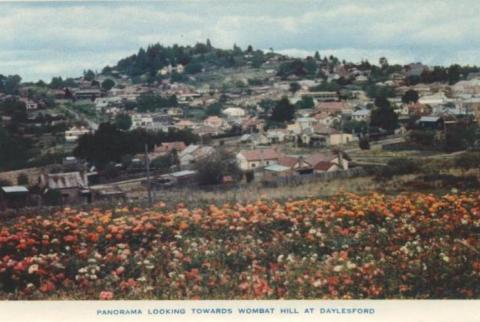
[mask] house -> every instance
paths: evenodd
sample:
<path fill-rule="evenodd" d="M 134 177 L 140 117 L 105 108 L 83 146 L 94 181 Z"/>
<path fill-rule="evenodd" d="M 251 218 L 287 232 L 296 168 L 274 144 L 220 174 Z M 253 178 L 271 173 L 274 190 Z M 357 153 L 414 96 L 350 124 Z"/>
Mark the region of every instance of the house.
<path fill-rule="evenodd" d="M 167 154 L 173 151 L 174 150 L 178 153 L 182 151 L 187 147 L 183 141 L 177 141 L 173 142 L 164 142 L 159 145 L 155 145 L 154 149 L 154 153 L 163 154 Z"/>
<path fill-rule="evenodd" d="M 191 170 L 184 170 L 162 175 L 157 178 L 153 179 L 153 185 L 156 187 L 165 188 L 175 186 L 180 186 L 191 185 L 195 183 L 195 178 L 197 174 L 197 171 Z"/>
<path fill-rule="evenodd" d="M 300 137 L 304 145 L 320 147 L 333 146 L 342 144 L 346 144 L 354 140 L 352 134 L 340 132 L 333 128 L 331 128 L 321 124 L 317 124 L 312 128 L 303 131 Z"/>
<path fill-rule="evenodd" d="M 76 171 L 77 172 L 55 173 L 39 175 L 39 186 L 43 188 L 45 194 L 51 191 L 55 191 L 59 192 L 63 203 L 75 203 L 87 199 L 90 195 L 88 179 L 87 173 L 83 173 Z"/>
<path fill-rule="evenodd" d="M 261 133 L 252 133 L 250 134 L 245 134 L 241 136 L 240 141 L 242 144 L 251 143 L 255 146 L 260 145 L 267 145 L 271 143 L 269 139 L 265 134 Z"/>
<path fill-rule="evenodd" d="M 313 172 L 311 165 L 306 162 L 304 157 L 302 156 L 298 157 L 292 156 L 285 156 L 281 158 L 280 158 L 278 162 L 279 165 L 285 166 L 292 170 L 292 174 L 308 174 Z"/>
<path fill-rule="evenodd" d="M 338 92 L 332 91 L 320 91 L 316 92 L 308 92 L 302 93 L 306 96 L 311 96 L 315 101 L 320 102 L 327 102 L 338 101 L 339 97 Z"/>
<path fill-rule="evenodd" d="M 407 105 L 408 107 L 408 115 L 413 116 L 423 116 L 430 115 L 432 112 L 432 108 L 429 106 L 418 102 L 416 103 L 411 103 Z"/>
<path fill-rule="evenodd" d="M 286 141 L 288 137 L 288 130 L 284 129 L 269 129 L 266 135 L 269 143 L 271 144 L 282 143 Z"/>
<path fill-rule="evenodd" d="M 241 170 L 245 171 L 258 169 L 274 164 L 278 164 L 278 160 L 284 155 L 276 149 L 272 148 L 265 148 L 267 149 L 244 150 L 239 152 L 236 157 L 237 158 L 237 162 Z"/>
<path fill-rule="evenodd" d="M 419 98 L 418 103 L 432 106 L 445 104 L 449 102 L 449 100 L 443 92 L 440 92 L 430 95 L 423 96 Z"/>
<path fill-rule="evenodd" d="M 172 107 L 167 110 L 167 115 L 171 117 L 182 117 L 184 116 L 184 112 L 182 108 L 176 107 Z"/>
<path fill-rule="evenodd" d="M 349 162 L 346 158 L 341 155 L 341 153 L 337 154 L 327 153 L 316 153 L 305 157 L 305 162 L 310 165 L 314 173 L 327 172 L 343 170 L 347 170 Z"/>
<path fill-rule="evenodd" d="M 278 177 L 285 177 L 292 176 L 294 173 L 290 167 L 281 165 L 279 164 L 274 164 L 265 167 L 264 170 L 263 180 L 267 181 Z"/>
<path fill-rule="evenodd" d="M 30 111 L 37 110 L 39 107 L 38 103 L 35 102 L 31 100 L 27 99 L 21 99 L 21 101 L 25 103 L 25 107 L 27 111 Z"/>
<path fill-rule="evenodd" d="M 352 120 L 359 122 L 366 122 L 368 123 L 370 121 L 371 111 L 367 109 L 359 109 L 359 110 L 352 112 L 351 116 L 352 118 Z"/>
<path fill-rule="evenodd" d="M 229 107 L 222 111 L 222 114 L 226 116 L 229 119 L 239 119 L 246 116 L 246 113 L 244 109 L 236 107 Z"/>
<path fill-rule="evenodd" d="M 315 107 L 315 111 L 320 112 L 325 112 L 330 114 L 343 113 L 347 111 L 352 110 L 343 102 L 319 102 Z"/>
<path fill-rule="evenodd" d="M 331 127 L 334 123 L 335 122 L 340 122 L 340 116 L 335 116 L 329 113 L 325 112 L 320 112 L 313 115 L 313 116 L 318 122 L 318 124 L 322 124 Z"/>
<path fill-rule="evenodd" d="M 28 201 L 29 191 L 26 187 L 22 186 L 6 186 L 4 187 L 0 187 L 0 209 L 4 209 L 11 208 L 15 209 L 18 208 L 22 208 L 26 206 Z"/>
<path fill-rule="evenodd" d="M 153 117 L 151 114 L 141 113 L 136 113 L 132 115 L 131 116 L 131 120 L 132 122 L 131 129 L 144 128 L 146 128 L 153 125 Z"/>
<path fill-rule="evenodd" d="M 75 91 L 74 94 L 75 99 L 80 100 L 90 100 L 95 101 L 96 98 L 101 96 L 102 93 L 100 89 L 96 88 L 92 88 L 90 89 L 80 89 Z"/>
<path fill-rule="evenodd" d="M 424 71 L 429 71 L 428 66 L 424 65 L 420 63 L 412 63 L 406 66 L 405 67 L 405 76 L 408 77 L 420 77 Z"/>
<path fill-rule="evenodd" d="M 180 162 L 180 166 L 185 168 L 191 166 L 197 162 L 207 157 L 215 152 L 214 148 L 209 146 L 189 145 L 182 152 L 178 153 L 178 157 Z"/>
<path fill-rule="evenodd" d="M 66 142 L 75 142 L 83 135 L 91 133 L 89 132 L 91 131 L 87 128 L 82 126 L 80 127 L 73 126 L 75 127 L 70 128 L 69 130 L 65 131 L 65 138 Z"/>
<path fill-rule="evenodd" d="M 203 123 L 206 127 L 207 126 L 218 129 L 224 129 L 229 127 L 228 123 L 222 118 L 221 118 L 217 116 L 210 116 L 206 118 Z"/>
<path fill-rule="evenodd" d="M 444 129 L 444 122 L 443 118 L 435 116 L 423 116 L 416 122 L 418 126 L 419 127 L 424 129 L 435 130 L 440 130 Z"/>
<path fill-rule="evenodd" d="M 195 123 L 189 120 L 181 120 L 173 125 L 178 129 L 182 129 L 193 128 L 195 124 Z"/>
<path fill-rule="evenodd" d="M 100 185 L 90 188 L 91 194 L 91 201 L 106 201 L 110 202 L 117 201 L 126 201 L 126 194 L 120 187 L 112 185 Z"/>

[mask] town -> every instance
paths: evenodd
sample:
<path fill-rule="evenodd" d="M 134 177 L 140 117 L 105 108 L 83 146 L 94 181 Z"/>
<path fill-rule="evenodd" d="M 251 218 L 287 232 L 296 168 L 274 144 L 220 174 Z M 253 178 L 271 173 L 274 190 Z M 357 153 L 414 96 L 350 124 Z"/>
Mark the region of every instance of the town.
<path fill-rule="evenodd" d="M 474 168 L 478 161 L 480 106 L 480 68 L 470 66 L 427 66 L 419 62 L 403 65 L 389 64 L 388 57 L 381 57 L 378 62 L 351 63 L 333 56 L 323 56 L 318 52 L 305 58 L 295 58 L 269 51 L 248 48 L 217 49 L 208 41 L 190 46 L 164 46 L 156 44 L 99 71 L 86 70 L 79 78 L 54 77 L 50 82 L 23 82 L 19 75 L 0 76 L 0 209 L 44 206 L 88 204 L 103 201 L 121 201 L 143 200 L 181 189 L 195 192 L 207 189 L 261 191 L 268 188 L 295 186 L 338 180 L 348 184 L 353 178 L 371 175 L 387 177 L 415 172 L 415 167 L 433 160 L 452 158 L 463 168 Z"/>

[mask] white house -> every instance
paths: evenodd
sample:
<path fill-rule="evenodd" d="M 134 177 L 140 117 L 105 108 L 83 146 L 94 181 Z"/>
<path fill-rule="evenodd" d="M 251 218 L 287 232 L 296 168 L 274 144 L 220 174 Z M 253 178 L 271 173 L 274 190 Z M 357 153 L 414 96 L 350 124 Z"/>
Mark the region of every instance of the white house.
<path fill-rule="evenodd" d="M 352 120 L 356 121 L 360 121 L 369 122 L 371 114 L 371 111 L 367 109 L 361 109 L 351 113 Z"/>
<path fill-rule="evenodd" d="M 238 165 L 241 170 L 245 171 L 258 169 L 269 165 L 278 164 L 280 157 L 281 159 L 284 155 L 277 150 L 272 148 L 266 148 L 268 149 L 245 150 L 238 153 L 236 157 Z"/>
<path fill-rule="evenodd" d="M 65 140 L 68 142 L 76 142 L 79 138 L 81 136 L 90 133 L 90 131 L 88 128 L 81 126 L 83 127 L 73 127 L 66 131 L 65 132 Z"/>

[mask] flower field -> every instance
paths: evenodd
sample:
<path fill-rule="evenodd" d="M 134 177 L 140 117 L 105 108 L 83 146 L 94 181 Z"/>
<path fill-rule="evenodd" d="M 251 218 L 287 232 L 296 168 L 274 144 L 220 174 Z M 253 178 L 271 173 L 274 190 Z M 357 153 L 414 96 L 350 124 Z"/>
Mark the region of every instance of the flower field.
<path fill-rule="evenodd" d="M 175 209 L 168 209 L 161 203 L 150 209 L 133 208 L 85 211 L 69 209 L 43 216 L 27 215 L 3 222 L 0 231 L 0 298 L 5 299 L 268 299 L 289 298 L 294 299 L 315 298 L 338 299 L 389 298 L 480 298 L 480 193 L 440 195 L 410 194 L 394 196 L 341 194 L 327 200 L 313 199 L 279 202 L 262 200 L 249 204 L 226 204 L 222 206 L 207 206 L 201 209 L 189 209 L 180 203 Z"/>

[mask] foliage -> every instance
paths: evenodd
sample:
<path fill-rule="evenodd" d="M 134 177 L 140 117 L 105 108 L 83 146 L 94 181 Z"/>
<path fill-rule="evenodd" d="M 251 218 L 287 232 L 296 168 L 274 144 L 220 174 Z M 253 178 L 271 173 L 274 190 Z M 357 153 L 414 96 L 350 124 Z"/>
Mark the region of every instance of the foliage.
<path fill-rule="evenodd" d="M 29 184 L 29 180 L 28 175 L 24 173 L 20 173 L 17 177 L 17 184 L 19 185 L 28 186 Z"/>
<path fill-rule="evenodd" d="M 26 166 L 30 157 L 33 155 L 31 150 L 32 144 L 31 140 L 27 139 L 17 136 L 12 135 L 4 129 L 0 127 L 0 170 L 7 170 L 18 169 L 22 168 Z"/>
<path fill-rule="evenodd" d="M 197 162 L 195 167 L 197 171 L 197 180 L 200 185 L 209 185 L 222 184 L 224 176 L 231 176 L 237 179 L 241 176 L 241 172 L 236 162 L 235 156 L 222 150 L 220 150 Z"/>
<path fill-rule="evenodd" d="M 302 96 L 301 100 L 295 103 L 295 105 L 297 109 L 311 109 L 315 106 L 313 98 L 310 96 Z"/>
<path fill-rule="evenodd" d="M 102 82 L 101 86 L 103 90 L 108 91 L 112 89 L 115 85 L 115 82 L 111 79 L 107 78 Z"/>
<path fill-rule="evenodd" d="M 408 135 L 408 140 L 413 143 L 423 146 L 433 146 L 435 142 L 435 131 L 429 130 L 411 130 Z"/>
<path fill-rule="evenodd" d="M 402 175 L 414 173 L 420 170 L 418 163 L 414 160 L 409 159 L 405 158 L 395 158 L 388 161 L 386 166 L 376 174 L 380 177 L 386 178 L 390 178 L 396 175 Z"/>
<path fill-rule="evenodd" d="M 471 152 L 467 153 L 464 153 L 455 159 L 455 165 L 460 168 L 469 170 L 467 169 L 479 168 L 480 164 L 480 152 Z"/>
<path fill-rule="evenodd" d="M 122 114 L 118 114 L 115 118 L 115 124 L 118 129 L 123 130 L 129 130 L 132 125 L 132 121 L 130 115 L 123 113 Z"/>
<path fill-rule="evenodd" d="M 171 129 L 167 132 L 148 132 L 142 129 L 137 129 L 132 131 L 126 132 L 119 130 L 116 126 L 109 123 L 102 123 L 94 134 L 87 134 L 79 138 L 78 144 L 74 151 L 74 156 L 93 162 L 97 167 L 102 168 L 106 166 L 109 162 L 121 162 L 122 156 L 143 153 L 146 143 L 151 150 L 155 144 L 159 144 L 163 142 L 182 141 L 188 144 L 196 142 L 199 138 L 188 130 Z"/>
<path fill-rule="evenodd" d="M 412 89 L 406 91 L 404 95 L 402 97 L 402 102 L 407 104 L 410 103 L 417 103 L 417 102 L 419 98 L 418 92 Z"/>
<path fill-rule="evenodd" d="M 138 112 L 152 112 L 159 109 L 164 108 L 176 107 L 178 104 L 177 98 L 174 94 L 168 97 L 163 97 L 160 95 L 149 93 L 140 95 L 137 99 L 137 108 Z"/>
<path fill-rule="evenodd" d="M 397 128 L 398 122 L 398 117 L 391 106 L 389 101 L 385 98 L 381 97 L 376 97 L 375 102 L 376 108 L 372 110 L 370 124 L 371 126 L 378 127 L 390 132 L 393 132 L 394 129 Z"/>
<path fill-rule="evenodd" d="M 5 76 L 0 74 L 0 92 L 2 92 L 9 95 L 14 95 L 18 94 L 18 92 L 21 82 L 22 78 L 18 75 L 13 75 Z"/>
<path fill-rule="evenodd" d="M 222 112 L 222 104 L 218 103 L 212 103 L 214 104 L 210 104 L 206 109 L 206 115 L 209 116 L 220 116 Z"/>
<path fill-rule="evenodd" d="M 274 108 L 270 119 L 275 122 L 286 122 L 290 121 L 294 118 L 295 108 L 290 102 L 287 97 L 283 97 L 280 101 L 278 101 Z"/>

